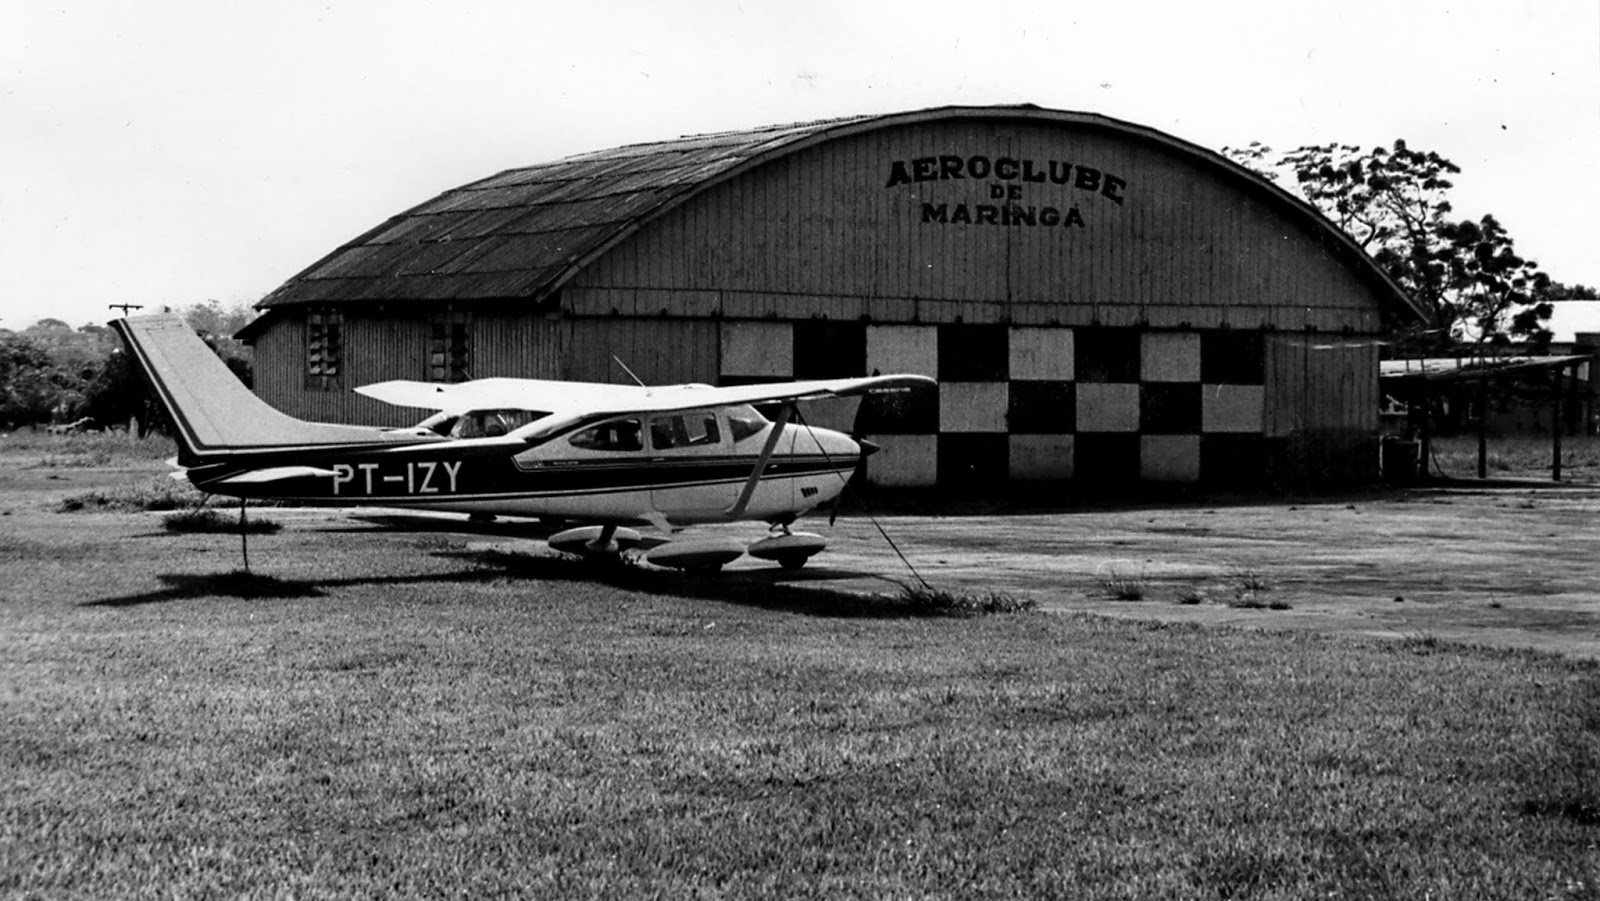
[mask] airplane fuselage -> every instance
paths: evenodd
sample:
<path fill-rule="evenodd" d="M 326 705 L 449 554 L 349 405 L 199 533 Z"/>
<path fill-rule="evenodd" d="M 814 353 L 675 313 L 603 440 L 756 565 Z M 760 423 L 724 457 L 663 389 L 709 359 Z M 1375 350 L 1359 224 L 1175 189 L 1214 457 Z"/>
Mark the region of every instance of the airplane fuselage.
<path fill-rule="evenodd" d="M 739 519 L 784 520 L 836 498 L 856 465 L 862 449 L 850 437 L 829 430 L 790 426 L 783 429 L 744 506 L 732 513 L 778 423 L 730 424 L 726 411 L 706 410 L 690 415 L 612 418 L 557 435 L 518 453 L 472 451 L 471 441 L 331 447 L 278 460 L 235 456 L 225 462 L 189 468 L 188 479 L 203 491 L 239 497 L 275 499 L 308 504 L 403 507 L 445 511 L 601 521 L 652 522 L 663 519 L 681 525 Z M 684 418 L 699 419 L 700 431 L 682 443 Z"/>

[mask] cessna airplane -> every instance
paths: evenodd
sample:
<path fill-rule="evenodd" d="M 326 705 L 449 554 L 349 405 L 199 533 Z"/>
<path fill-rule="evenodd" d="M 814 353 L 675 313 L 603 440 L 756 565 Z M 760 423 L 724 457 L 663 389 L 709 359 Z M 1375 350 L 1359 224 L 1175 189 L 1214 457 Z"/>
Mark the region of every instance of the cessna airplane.
<path fill-rule="evenodd" d="M 768 522 L 769 536 L 753 543 L 669 541 L 649 551 L 648 561 L 668 567 L 714 569 L 746 553 L 795 569 L 826 546 L 822 536 L 789 530 L 796 518 L 837 500 L 855 469 L 876 447 L 838 432 L 791 423 L 798 401 L 915 389 L 935 382 L 921 375 L 894 375 L 729 387 L 686 385 L 652 387 L 501 378 L 446 384 L 395 380 L 357 388 L 358 393 L 398 406 L 436 411 L 413 427 L 396 429 L 308 422 L 288 416 L 257 397 L 237 379 L 180 316 L 166 314 L 131 317 L 112 322 L 177 427 L 178 464 L 190 482 L 206 493 L 317 504 L 401 507 L 484 515 L 512 515 L 580 523 L 547 539 L 557 551 L 615 555 L 643 541 L 634 526 L 650 526 L 667 533 L 687 525 L 747 520 Z M 762 416 L 752 404 L 782 404 L 775 420 Z"/>

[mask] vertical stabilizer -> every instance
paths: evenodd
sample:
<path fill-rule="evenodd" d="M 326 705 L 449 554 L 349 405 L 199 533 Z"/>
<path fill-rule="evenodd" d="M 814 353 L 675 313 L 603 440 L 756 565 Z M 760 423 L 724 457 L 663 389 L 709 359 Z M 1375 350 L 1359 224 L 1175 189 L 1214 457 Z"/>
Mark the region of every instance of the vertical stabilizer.
<path fill-rule="evenodd" d="M 385 444 L 381 428 L 306 422 L 282 413 L 253 394 L 181 317 L 170 313 L 126 318 L 111 322 L 176 426 L 180 464 L 192 466 L 240 453 L 273 452 L 328 445 Z"/>

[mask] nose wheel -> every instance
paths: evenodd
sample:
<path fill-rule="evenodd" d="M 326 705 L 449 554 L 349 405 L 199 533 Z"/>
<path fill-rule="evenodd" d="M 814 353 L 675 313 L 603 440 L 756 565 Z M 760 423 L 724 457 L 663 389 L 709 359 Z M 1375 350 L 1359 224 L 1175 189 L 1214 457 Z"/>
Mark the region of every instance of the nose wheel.
<path fill-rule="evenodd" d="M 752 557 L 776 562 L 785 570 L 798 570 L 813 556 L 823 550 L 827 543 L 822 536 L 812 533 L 790 531 L 787 525 L 779 524 L 769 536 L 750 545 L 745 551 Z"/>

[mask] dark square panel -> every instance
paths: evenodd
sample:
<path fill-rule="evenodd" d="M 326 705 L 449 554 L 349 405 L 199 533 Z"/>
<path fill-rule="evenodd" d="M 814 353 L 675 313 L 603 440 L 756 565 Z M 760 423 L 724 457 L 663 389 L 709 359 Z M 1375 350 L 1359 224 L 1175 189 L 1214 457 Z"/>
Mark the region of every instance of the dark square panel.
<path fill-rule="evenodd" d="M 940 381 L 963 382 L 991 382 L 1006 381 L 1009 373 L 1009 330 L 1007 325 L 967 324 L 956 323 L 938 325 L 938 377 Z"/>
<path fill-rule="evenodd" d="M 857 415 L 857 432 L 869 438 L 876 435 L 913 434 L 936 434 L 939 430 L 940 421 L 939 386 L 917 388 L 910 391 L 876 393 L 863 396 Z"/>
<path fill-rule="evenodd" d="M 1193 383 L 1145 383 L 1140 386 L 1140 432 L 1146 434 L 1199 434 L 1202 423 L 1202 385 Z"/>
<path fill-rule="evenodd" d="M 1141 451 L 1140 436 L 1136 434 L 1113 434 L 1109 433 L 1089 434 L 1080 433 L 1074 439 L 1074 482 L 1088 488 L 1125 485 L 1139 481 L 1141 469 Z"/>
<path fill-rule="evenodd" d="M 962 493 L 1004 486 L 1009 477 L 1009 437 L 1001 433 L 953 433 L 938 435 L 937 479 L 940 487 Z"/>
<path fill-rule="evenodd" d="M 1013 434 L 1066 434 L 1075 431 L 1076 413 L 1074 383 L 1066 381 L 1012 381 L 1009 385 L 1009 400 L 1007 418 L 1008 431 Z"/>
<path fill-rule="evenodd" d="M 1201 333 L 1201 382 L 1213 384 L 1261 385 L 1265 383 L 1264 349 L 1264 333 L 1255 331 L 1210 330 Z"/>
<path fill-rule="evenodd" d="M 1262 435 L 1234 434 L 1211 434 L 1201 436 L 1200 457 L 1200 479 L 1204 484 L 1229 487 L 1260 487 L 1266 484 L 1268 467 L 1266 439 Z"/>
<path fill-rule="evenodd" d="M 1140 381 L 1141 344 L 1140 333 L 1136 329 L 1088 327 L 1075 330 L 1074 345 L 1076 380 L 1082 382 L 1125 383 Z"/>
<path fill-rule="evenodd" d="M 793 326 L 793 349 L 794 375 L 797 380 L 858 377 L 866 375 L 866 326 L 863 322 L 822 320 L 796 321 Z"/>
<path fill-rule="evenodd" d="M 783 376 L 761 375 L 721 375 L 716 382 L 719 387 L 739 386 L 761 384 L 778 384 L 793 381 L 790 377 Z"/>

